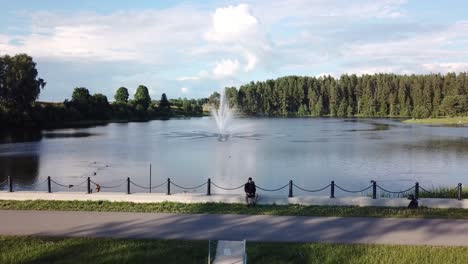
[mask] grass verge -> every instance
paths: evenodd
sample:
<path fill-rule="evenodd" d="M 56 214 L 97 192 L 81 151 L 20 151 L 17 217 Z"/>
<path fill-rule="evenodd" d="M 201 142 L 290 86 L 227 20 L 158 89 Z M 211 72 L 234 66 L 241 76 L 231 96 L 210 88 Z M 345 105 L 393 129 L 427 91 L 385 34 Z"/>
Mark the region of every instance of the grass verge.
<path fill-rule="evenodd" d="M 32 237 L 0 236 L 0 263 L 207 263 L 207 241 L 144 240 L 124 239 L 92 238 L 54 238 Z M 347 244 L 309 243 L 279 243 L 247 242 L 248 263 L 369 263 L 464 263 L 468 257 L 468 247 L 416 246 L 380 245 Z"/>
<path fill-rule="evenodd" d="M 259 215 L 321 216 L 354 217 L 389 217 L 412 218 L 455 218 L 468 219 L 468 209 L 447 209 L 425 208 L 413 209 L 389 207 L 367 207 L 345 206 L 314 206 L 292 205 L 258 205 L 254 207 L 247 208 L 242 204 L 206 203 L 200 203 L 190 204 L 169 202 L 155 203 L 108 202 L 106 201 L 56 201 L 36 200 L 22 201 L 0 200 L 0 210 L 51 210 L 74 211 L 95 211 L 118 212 L 143 212 L 166 213 L 205 214 L 236 214 Z"/>
<path fill-rule="evenodd" d="M 419 263 L 423 264 L 432 263 L 465 263 L 468 258 L 468 247 L 417 246 L 383 245 L 347 244 L 309 243 L 258 243 L 248 242 L 247 247 L 248 263 L 264 264 L 283 263 L 354 263 L 358 264 L 365 263 Z"/>
<path fill-rule="evenodd" d="M 0 263 L 101 263 L 207 263 L 208 251 L 208 241 L 145 240 L 90 238 L 48 238 L 0 236 Z"/>
<path fill-rule="evenodd" d="M 439 125 L 468 125 L 468 117 L 444 117 L 440 118 L 433 118 L 413 119 L 409 119 L 402 122 L 406 123 L 422 124 Z"/>

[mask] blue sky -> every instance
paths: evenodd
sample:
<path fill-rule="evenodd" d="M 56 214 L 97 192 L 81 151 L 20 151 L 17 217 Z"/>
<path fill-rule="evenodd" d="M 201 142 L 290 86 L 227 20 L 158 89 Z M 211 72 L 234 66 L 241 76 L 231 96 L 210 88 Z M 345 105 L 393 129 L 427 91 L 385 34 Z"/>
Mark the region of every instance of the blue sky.
<path fill-rule="evenodd" d="M 43 101 L 60 101 L 69 98 L 74 87 L 85 86 L 93 93 L 102 92 L 112 99 L 116 89 L 125 85 L 132 94 L 140 83 L 149 87 L 152 98 L 159 98 L 164 91 L 170 97 L 204 97 L 225 86 L 238 85 L 254 80 L 262 80 L 288 75 L 302 75 L 319 76 L 325 74 L 338 76 L 344 73 L 360 73 L 393 72 L 402 74 L 458 71 L 468 71 L 468 2 L 460 0 L 445 1 L 365 0 L 346 1 L 342 0 L 242 1 L 136 1 L 95 0 L 69 1 L 50 0 L 34 1 L 18 0 L 14 1 L 0 0 L 0 54 L 28 53 L 34 57 L 41 77 L 48 82 L 40 97 Z"/>

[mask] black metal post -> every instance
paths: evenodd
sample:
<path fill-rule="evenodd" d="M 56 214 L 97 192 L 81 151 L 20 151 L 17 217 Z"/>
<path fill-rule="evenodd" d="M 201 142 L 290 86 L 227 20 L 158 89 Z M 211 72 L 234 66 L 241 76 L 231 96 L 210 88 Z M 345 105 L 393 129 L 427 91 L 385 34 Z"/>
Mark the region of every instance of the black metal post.
<path fill-rule="evenodd" d="M 51 190 L 51 177 L 49 176 L 47 177 L 48 189 L 48 193 L 49 193 L 53 192 Z"/>
<path fill-rule="evenodd" d="M 8 182 L 9 188 L 9 192 L 13 192 L 13 184 L 11 176 L 8 176 Z"/>
<path fill-rule="evenodd" d="M 150 166 L 149 177 L 150 175 L 149 184 L 149 191 L 151 194 L 152 190 L 151 186 L 152 184 L 152 175 L 151 164 L 150 162 Z"/>
<path fill-rule="evenodd" d="M 289 198 L 293 197 L 293 182 L 291 179 L 289 182 L 289 193 L 288 197 L 291 197 Z"/>
<path fill-rule="evenodd" d="M 130 179 L 131 178 L 127 177 L 127 194 L 131 194 L 130 185 Z"/>
<path fill-rule="evenodd" d="M 419 199 L 419 184 L 417 181 L 415 184 L 415 195 L 414 195 L 416 200 Z"/>
<path fill-rule="evenodd" d="M 377 197 L 377 190 L 376 181 L 372 181 L 372 199 L 376 199 Z"/>
<path fill-rule="evenodd" d="M 335 182 L 333 181 L 331 181 L 331 187 L 330 198 L 335 198 Z"/>
<path fill-rule="evenodd" d="M 92 190 L 91 192 L 91 181 L 89 176 L 87 179 L 87 184 L 88 194 L 91 194 Z"/>
<path fill-rule="evenodd" d="M 458 183 L 458 189 L 457 196 L 458 200 L 462 200 L 462 183 Z"/>
<path fill-rule="evenodd" d="M 210 196 L 211 194 L 211 180 L 212 179 L 208 178 L 207 187 L 207 195 Z"/>
<path fill-rule="evenodd" d="M 167 195 L 171 195 L 170 188 L 170 186 L 171 182 L 169 177 L 167 180 Z"/>

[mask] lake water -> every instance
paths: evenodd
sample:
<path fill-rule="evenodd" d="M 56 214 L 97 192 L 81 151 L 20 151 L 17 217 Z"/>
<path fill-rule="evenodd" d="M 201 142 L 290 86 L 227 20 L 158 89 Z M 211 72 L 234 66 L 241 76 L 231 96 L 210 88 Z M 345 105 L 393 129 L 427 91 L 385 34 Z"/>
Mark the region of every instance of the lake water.
<path fill-rule="evenodd" d="M 88 177 L 105 186 L 118 185 L 127 177 L 139 185 L 148 186 L 150 165 L 152 165 L 152 186 L 162 183 L 169 177 L 178 185 L 190 187 L 201 184 L 209 178 L 219 186 L 236 187 L 244 183 L 249 176 L 262 188 L 274 189 L 287 184 L 290 179 L 303 188 L 315 189 L 328 185 L 332 179 L 340 186 L 347 189 L 356 190 L 369 186 L 371 180 L 376 180 L 380 186 L 393 190 L 401 190 L 410 187 L 417 181 L 425 188 L 436 186 L 455 186 L 459 182 L 468 184 L 468 127 L 442 127 L 404 124 L 397 120 L 382 119 L 276 118 L 238 118 L 233 125 L 234 136 L 224 143 L 217 140 L 214 120 L 209 117 L 139 123 L 116 123 L 89 128 L 40 131 L 4 132 L 0 138 L 0 184 L 9 176 L 14 177 L 15 189 L 28 190 L 46 190 L 46 184 L 39 185 L 50 175 L 57 183 L 78 185 Z M 53 190 L 85 191 L 86 185 L 70 188 L 53 185 Z M 133 192 L 146 192 L 147 190 L 132 186 Z M 125 191 L 126 185 L 117 188 L 105 191 Z M 164 185 L 152 192 L 166 192 Z M 216 193 L 228 192 L 213 187 L 212 191 Z M 171 192 L 182 192 L 179 188 L 173 187 Z M 205 192 L 206 187 L 190 191 Z M 6 190 L 6 184 L 1 184 L 0 189 Z M 277 193 L 287 193 L 287 188 Z M 338 189 L 337 196 L 344 196 Z M 241 189 L 232 192 L 241 193 Z M 296 194 L 302 193 L 295 189 Z"/>

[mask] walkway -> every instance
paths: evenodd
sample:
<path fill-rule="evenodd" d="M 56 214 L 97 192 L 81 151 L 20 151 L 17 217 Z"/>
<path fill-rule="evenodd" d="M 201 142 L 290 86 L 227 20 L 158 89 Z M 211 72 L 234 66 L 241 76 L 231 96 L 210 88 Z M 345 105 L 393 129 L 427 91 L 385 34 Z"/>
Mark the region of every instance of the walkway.
<path fill-rule="evenodd" d="M 0 192 L 0 200 L 55 200 L 70 201 L 74 200 L 85 201 L 89 200 L 96 201 L 134 202 L 137 203 L 151 203 L 168 201 L 172 202 L 189 203 L 205 203 L 209 202 L 226 203 L 244 203 L 244 196 L 240 194 L 214 194 L 210 196 L 198 193 L 181 193 L 169 195 L 161 193 L 140 193 L 128 194 L 112 192 L 105 192 L 89 194 L 76 192 L 53 192 L 55 193 L 19 191 L 21 192 Z M 409 202 L 406 198 L 385 198 L 373 199 L 369 197 L 339 197 L 331 199 L 327 196 L 296 196 L 289 199 L 286 195 L 280 196 L 267 195 L 260 192 L 259 204 L 270 204 L 285 205 L 290 204 L 313 205 L 348 206 L 372 206 L 395 207 L 406 207 Z M 468 209 L 468 199 L 461 200 L 453 199 L 420 198 L 419 205 L 431 208 L 463 208 Z"/>
<path fill-rule="evenodd" d="M 28 211 L 0 210 L 0 235 L 68 236 L 139 238 L 206 240 L 231 240 L 305 242 L 360 243 L 393 244 L 436 245 L 455 245 L 468 246 L 468 221 L 464 219 L 412 219 L 390 218 L 358 218 L 283 216 L 248 215 L 170 214 L 140 213 L 86 212 L 46 211 Z"/>

